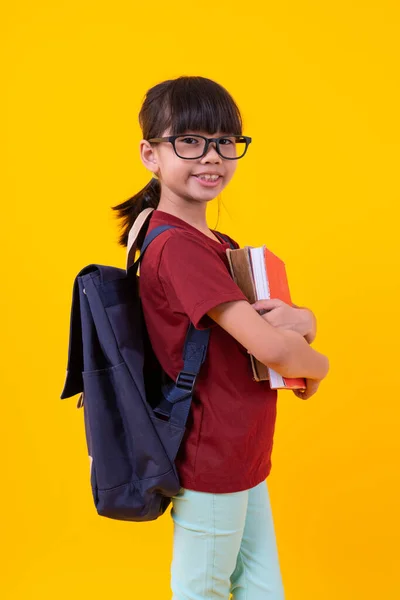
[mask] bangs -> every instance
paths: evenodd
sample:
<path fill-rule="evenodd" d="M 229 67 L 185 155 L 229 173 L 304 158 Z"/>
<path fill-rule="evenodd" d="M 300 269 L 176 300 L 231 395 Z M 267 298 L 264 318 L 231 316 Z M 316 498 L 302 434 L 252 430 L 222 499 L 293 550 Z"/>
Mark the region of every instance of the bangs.
<path fill-rule="evenodd" d="M 211 134 L 216 133 L 242 135 L 242 122 L 239 110 L 231 95 L 219 84 L 209 79 L 201 77 L 182 77 L 173 81 L 169 91 L 164 113 L 165 119 L 165 129 L 170 128 L 171 135 L 176 135 L 189 131 L 203 131 Z"/>

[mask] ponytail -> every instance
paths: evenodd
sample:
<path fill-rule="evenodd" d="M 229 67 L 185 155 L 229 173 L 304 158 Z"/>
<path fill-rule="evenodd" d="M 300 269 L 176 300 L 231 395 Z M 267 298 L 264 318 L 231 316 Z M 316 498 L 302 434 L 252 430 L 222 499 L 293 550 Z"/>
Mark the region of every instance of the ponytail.
<path fill-rule="evenodd" d="M 148 184 L 132 197 L 120 204 L 110 207 L 117 212 L 116 219 L 121 219 L 120 232 L 118 243 L 127 248 L 129 232 L 140 212 L 147 208 L 151 208 L 156 209 L 160 201 L 161 187 L 159 180 L 153 177 Z M 147 227 L 143 227 L 139 235 L 136 248 L 140 249 L 143 242 Z"/>

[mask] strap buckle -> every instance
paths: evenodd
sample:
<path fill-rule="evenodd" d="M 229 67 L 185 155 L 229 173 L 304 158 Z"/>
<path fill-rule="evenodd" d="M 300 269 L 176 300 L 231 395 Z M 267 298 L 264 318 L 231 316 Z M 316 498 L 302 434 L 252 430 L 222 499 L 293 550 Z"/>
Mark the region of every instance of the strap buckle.
<path fill-rule="evenodd" d="M 192 393 L 195 385 L 197 374 L 193 373 L 182 370 L 178 375 L 175 383 L 178 388 Z"/>

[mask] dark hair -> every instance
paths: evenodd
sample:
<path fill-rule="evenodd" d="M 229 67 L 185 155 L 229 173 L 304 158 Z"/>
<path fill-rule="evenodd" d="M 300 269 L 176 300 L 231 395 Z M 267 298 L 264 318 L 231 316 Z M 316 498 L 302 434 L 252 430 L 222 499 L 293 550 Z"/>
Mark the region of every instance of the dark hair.
<path fill-rule="evenodd" d="M 143 140 L 161 136 L 170 127 L 172 136 L 188 131 L 204 131 L 212 134 L 217 131 L 242 135 L 242 120 L 239 109 L 232 97 L 224 87 L 210 79 L 198 76 L 182 76 L 175 79 L 163 81 L 148 90 L 139 114 L 139 122 L 142 130 Z M 159 180 L 153 177 L 146 186 L 126 201 L 111 208 L 117 212 L 117 218 L 122 220 L 120 237 L 118 243 L 123 246 L 127 246 L 129 232 L 134 222 L 141 211 L 148 207 L 157 208 L 160 199 L 161 189 L 161 184 Z M 145 235 L 145 230 L 139 237 L 137 246 L 140 250 Z"/>

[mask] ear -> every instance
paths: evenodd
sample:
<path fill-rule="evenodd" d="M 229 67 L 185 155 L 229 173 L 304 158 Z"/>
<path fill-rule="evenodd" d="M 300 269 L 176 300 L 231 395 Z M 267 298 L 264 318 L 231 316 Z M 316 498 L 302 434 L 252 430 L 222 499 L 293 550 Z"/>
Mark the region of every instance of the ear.
<path fill-rule="evenodd" d="M 159 169 L 158 162 L 157 149 L 153 146 L 146 140 L 141 139 L 139 146 L 140 157 L 144 166 L 150 171 L 155 174 L 157 173 Z"/>

